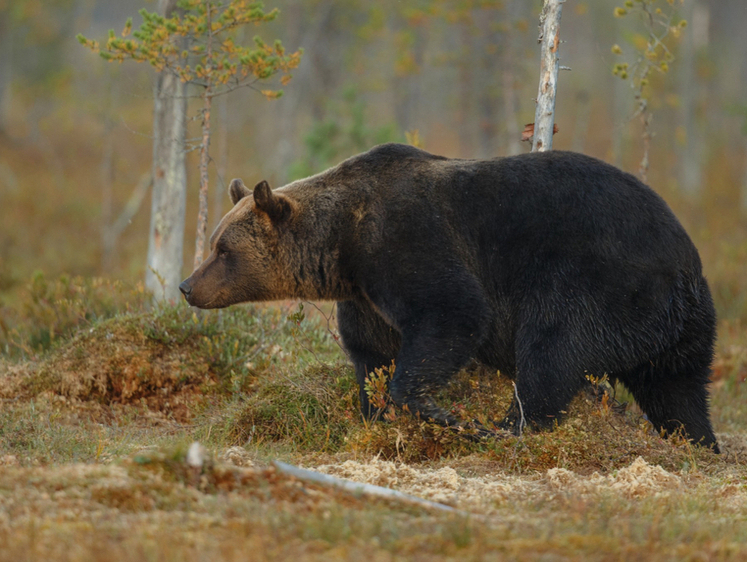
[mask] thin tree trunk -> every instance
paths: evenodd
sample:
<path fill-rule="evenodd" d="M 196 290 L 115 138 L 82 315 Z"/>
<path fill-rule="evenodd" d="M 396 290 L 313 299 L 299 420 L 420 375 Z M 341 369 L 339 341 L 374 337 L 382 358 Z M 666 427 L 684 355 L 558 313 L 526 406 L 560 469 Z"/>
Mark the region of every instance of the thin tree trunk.
<path fill-rule="evenodd" d="M 458 117 L 458 134 L 460 155 L 465 158 L 473 156 L 473 149 L 472 128 L 470 124 L 473 113 L 473 98 L 474 92 L 473 79 L 474 51 L 472 47 L 472 31 L 470 25 L 463 22 L 460 26 L 461 51 L 460 56 L 461 63 L 459 67 L 459 87 L 460 95 Z"/>
<path fill-rule="evenodd" d="M 504 113 L 504 120 L 506 128 L 506 141 L 505 156 L 511 156 L 516 155 L 521 153 L 520 140 L 520 130 L 519 123 L 517 119 L 517 105 L 514 74 L 515 68 L 511 64 L 502 74 L 503 103 Z"/>
<path fill-rule="evenodd" d="M 744 169 L 742 182 L 741 189 L 741 201 L 740 199 L 742 216 L 747 218 L 747 135 L 744 139 L 744 156 L 743 160 L 744 164 Z"/>
<path fill-rule="evenodd" d="M 207 31 L 206 48 L 206 69 L 207 83 L 203 94 L 202 125 L 202 140 L 200 148 L 200 163 L 199 167 L 200 173 L 199 203 L 194 261 L 194 269 L 197 269 L 204 259 L 204 248 L 207 230 L 209 178 L 208 168 L 210 159 L 209 152 L 210 137 L 211 133 L 210 124 L 213 90 L 210 75 L 212 68 L 212 27 L 210 6 L 208 6 L 206 22 Z"/>
<path fill-rule="evenodd" d="M 479 141 L 473 156 L 480 158 L 490 158 L 496 156 L 497 152 L 496 142 L 497 118 L 496 112 L 497 100 L 495 83 L 500 74 L 498 66 L 498 58 L 495 53 L 497 51 L 496 34 L 493 30 L 495 23 L 495 13 L 490 9 L 476 11 L 476 24 L 480 30 L 476 43 L 475 53 L 479 58 L 480 72 L 477 78 L 479 92 L 478 97 L 478 104 L 477 134 Z"/>
<path fill-rule="evenodd" d="M 182 274 L 183 245 L 186 203 L 185 137 L 187 100 L 185 84 L 176 76 L 168 72 L 162 72 L 157 75 L 154 92 L 153 188 L 152 192 L 151 217 L 146 277 L 146 286 L 154 295 L 155 299 L 175 301 L 179 296 L 178 287 Z M 169 17 L 176 8 L 177 0 L 158 0 L 158 12 Z"/>
<path fill-rule="evenodd" d="M 8 13 L 0 14 L 0 36 L 2 43 L 0 53 L 0 134 L 4 133 L 7 126 L 7 114 L 10 108 L 10 104 L 13 62 L 13 52 L 14 36 L 9 19 Z"/>
<path fill-rule="evenodd" d="M 534 132 L 532 152 L 552 150 L 555 104 L 559 65 L 559 28 L 564 0 L 545 0 L 543 9 L 540 18 L 540 33 L 541 51 L 540 76 L 534 127 Z"/>
<path fill-rule="evenodd" d="M 515 88 L 517 65 L 516 66 L 514 44 L 516 37 L 513 25 L 518 16 L 517 12 L 522 6 L 520 0 L 511 0 L 507 7 L 508 18 L 511 31 L 504 32 L 504 43 L 501 55 L 502 61 L 501 77 L 502 81 L 503 107 L 503 121 L 506 128 L 505 147 L 504 151 L 507 156 L 521 154 L 521 135 L 518 117 L 516 88 Z"/>
<path fill-rule="evenodd" d="M 107 89 L 106 93 L 107 101 L 104 118 L 104 129 L 102 141 L 103 145 L 100 172 L 102 195 L 101 228 L 101 243 L 102 247 L 101 260 L 101 269 L 104 275 L 110 274 L 114 263 L 114 247 L 115 241 L 112 235 L 112 229 L 114 206 L 113 186 L 115 179 L 114 152 L 114 135 L 115 123 L 112 117 L 112 108 L 117 105 L 119 89 L 112 86 L 114 82 L 112 69 L 107 66 Z"/>
<path fill-rule="evenodd" d="M 697 124 L 698 86 L 695 70 L 696 60 L 694 16 L 697 8 L 697 0 L 692 0 L 684 5 L 685 12 L 683 15 L 689 24 L 685 30 L 678 62 L 680 73 L 679 87 L 681 104 L 680 109 L 680 122 L 684 130 L 684 144 L 679 152 L 678 167 L 678 181 L 681 192 L 687 197 L 694 198 L 698 196 L 701 190 L 702 172 L 702 155 L 698 140 L 699 135 Z"/>
<path fill-rule="evenodd" d="M 627 81 L 616 79 L 613 82 L 613 90 L 612 94 L 613 100 L 613 127 L 611 137 L 611 162 L 616 166 L 622 168 L 624 165 L 624 160 L 628 139 L 630 116 L 632 110 L 630 106 L 630 87 Z"/>
<path fill-rule="evenodd" d="M 103 153 L 100 171 L 102 195 L 101 228 L 101 242 L 102 246 L 101 269 L 105 275 L 111 272 L 114 261 L 113 257 L 114 251 L 114 242 L 111 236 L 111 231 L 113 212 L 113 194 L 114 172 L 113 157 L 114 153 L 113 126 L 111 119 L 107 115 L 103 139 Z"/>
<path fill-rule="evenodd" d="M 203 97 L 203 101 L 202 142 L 200 150 L 200 177 L 199 204 L 194 261 L 195 270 L 202 263 L 204 256 L 204 248 L 207 230 L 208 208 L 208 194 L 209 182 L 208 169 L 209 161 L 210 123 L 212 100 L 212 90 L 209 85 L 205 90 Z"/>
<path fill-rule="evenodd" d="M 228 135 L 228 96 L 224 95 L 217 99 L 218 111 L 218 119 L 219 123 L 217 135 L 217 177 L 216 186 L 213 190 L 213 199 L 210 213 L 212 214 L 211 227 L 212 231 L 216 228 L 222 217 L 222 213 L 223 201 L 227 194 L 226 185 L 227 185 L 226 178 L 228 163 L 228 154 L 229 150 Z"/>
<path fill-rule="evenodd" d="M 741 187 L 740 192 L 740 206 L 742 217 L 747 218 L 747 122 L 742 127 L 741 131 L 744 150 L 744 156 L 742 160 L 744 167 Z M 742 65 L 742 72 L 743 80 L 747 80 L 747 60 L 743 60 Z M 745 115 L 743 119 L 747 120 L 747 115 Z"/>

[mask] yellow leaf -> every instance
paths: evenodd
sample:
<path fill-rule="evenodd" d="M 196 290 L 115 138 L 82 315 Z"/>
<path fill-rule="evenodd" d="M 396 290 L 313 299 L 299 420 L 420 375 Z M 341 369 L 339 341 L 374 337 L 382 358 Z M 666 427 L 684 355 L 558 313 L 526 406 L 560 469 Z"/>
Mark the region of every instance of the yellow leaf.
<path fill-rule="evenodd" d="M 407 144 L 408 144 L 417 148 L 423 148 L 423 142 L 420 137 L 418 128 L 410 131 L 405 131 L 405 136 Z"/>

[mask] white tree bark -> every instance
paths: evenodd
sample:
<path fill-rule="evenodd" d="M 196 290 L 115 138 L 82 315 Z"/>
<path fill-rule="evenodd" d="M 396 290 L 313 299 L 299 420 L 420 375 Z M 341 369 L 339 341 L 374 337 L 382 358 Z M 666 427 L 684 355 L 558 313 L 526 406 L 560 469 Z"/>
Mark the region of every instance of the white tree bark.
<path fill-rule="evenodd" d="M 185 137 L 187 100 L 185 84 L 176 76 L 165 71 L 157 75 L 154 91 L 153 185 L 149 242 L 146 277 L 146 288 L 152 291 L 156 300 L 175 301 L 179 299 L 178 285 L 182 276 L 183 245 L 186 205 Z M 158 0 L 158 12 L 168 17 L 176 8 L 176 0 Z"/>
<path fill-rule="evenodd" d="M 544 5 L 540 18 L 540 37 L 541 47 L 540 76 L 535 117 L 532 152 L 552 150 L 555 104 L 559 65 L 559 29 L 563 4 L 565 0 L 544 0 Z"/>

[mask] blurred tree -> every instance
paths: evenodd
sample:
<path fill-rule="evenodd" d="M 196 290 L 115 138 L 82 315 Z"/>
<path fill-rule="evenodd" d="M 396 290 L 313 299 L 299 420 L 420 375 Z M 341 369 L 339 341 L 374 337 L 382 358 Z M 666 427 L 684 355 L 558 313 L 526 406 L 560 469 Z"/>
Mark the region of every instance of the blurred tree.
<path fill-rule="evenodd" d="M 336 117 L 314 122 L 309 133 L 303 138 L 307 154 L 290 166 L 290 179 L 302 178 L 320 172 L 341 160 L 356 153 L 367 150 L 374 145 L 402 140 L 393 125 L 384 126 L 373 129 L 366 125 L 365 112 L 365 104 L 359 99 L 355 88 L 349 87 L 345 89 L 343 103 L 328 111 Z"/>
<path fill-rule="evenodd" d="M 642 31 L 631 35 L 631 42 L 633 49 L 633 61 L 616 63 L 613 68 L 613 73 L 624 81 L 631 77 L 631 87 L 633 91 L 636 105 L 635 117 L 640 117 L 643 128 L 643 153 L 639 167 L 639 175 L 646 182 L 650 163 L 650 155 L 652 135 L 651 123 L 653 116 L 649 103 L 651 92 L 650 84 L 653 73 L 667 74 L 674 57 L 671 47 L 672 41 L 680 36 L 681 30 L 687 26 L 687 22 L 679 17 L 677 11 L 684 0 L 667 0 L 663 2 L 656 0 L 626 0 L 624 6 L 615 8 L 613 12 L 614 16 L 620 18 L 630 15 L 638 16 Z M 623 49 L 616 44 L 612 46 L 612 54 L 623 56 Z"/>
<path fill-rule="evenodd" d="M 265 13 L 261 3 L 244 0 L 161 0 L 165 9 L 161 14 L 141 10 L 143 25 L 132 34 L 132 20 L 128 20 L 120 39 L 111 31 L 104 51 L 99 52 L 107 60 L 120 62 L 128 59 L 140 62 L 148 62 L 159 71 L 159 80 L 183 84 L 193 84 L 202 88 L 202 130 L 200 148 L 200 188 L 194 263 L 195 268 L 203 261 L 208 215 L 208 166 L 210 161 L 211 113 L 213 98 L 241 87 L 253 87 L 257 81 L 267 79 L 278 73 L 284 73 L 281 83 L 285 84 L 290 78 L 289 71 L 299 65 L 301 52 L 286 54 L 279 40 L 270 46 L 258 37 L 254 39 L 254 48 L 236 44 L 235 31 L 247 25 L 272 21 L 278 14 L 277 10 Z M 170 150 L 184 144 L 183 124 L 177 135 L 169 135 Z M 174 104 L 186 104 L 186 95 L 174 91 L 171 100 Z M 266 89 L 261 91 L 269 100 L 282 95 L 282 90 Z M 79 35 L 79 42 L 95 50 L 99 50 L 98 43 Z M 155 102 L 164 101 L 164 92 L 160 90 Z M 157 115 L 167 114 L 159 109 Z M 171 293 L 171 280 L 167 285 Z"/>
<path fill-rule="evenodd" d="M 443 92 L 458 99 L 456 120 L 458 124 L 456 130 L 460 151 L 463 155 L 494 156 L 498 127 L 497 110 L 501 89 L 511 105 L 514 93 L 504 87 L 513 84 L 513 73 L 504 78 L 497 70 L 499 63 L 512 55 L 498 56 L 498 42 L 511 24 L 504 25 L 503 20 L 511 21 L 516 2 L 501 0 L 420 0 L 404 3 L 390 0 L 370 6 L 368 20 L 360 33 L 368 38 L 377 37 L 394 46 L 392 85 L 395 117 L 401 131 L 420 129 L 424 125 L 422 116 L 426 111 L 426 103 L 433 104 L 437 94 Z M 452 67 L 457 76 L 449 86 L 436 91 L 428 90 L 424 78 L 428 66 Z M 507 121 L 507 129 L 517 132 L 515 124 Z"/>
<path fill-rule="evenodd" d="M 222 96 L 218 98 L 218 115 L 217 148 L 216 167 L 217 185 L 213 193 L 212 215 L 211 228 L 215 229 L 223 216 L 223 202 L 225 198 L 225 191 L 224 186 L 227 185 L 226 177 L 228 165 L 229 143 L 228 137 L 229 125 L 229 119 L 228 96 Z"/>
<path fill-rule="evenodd" d="M 13 39 L 10 30 L 9 14 L 7 8 L 0 11 L 0 42 L 0 53 L 2 53 L 0 61 L 0 134 L 4 134 L 6 127 L 6 114 L 10 96 L 10 86 L 12 78 L 12 55 Z"/>
<path fill-rule="evenodd" d="M 503 95 L 503 109 L 501 120 L 505 128 L 505 133 L 503 143 L 503 153 L 507 156 L 513 156 L 521 152 L 521 136 L 517 111 L 516 86 L 518 70 L 520 66 L 516 47 L 517 39 L 521 34 L 522 30 L 527 31 L 526 21 L 519 18 L 518 14 L 522 3 L 518 0 L 506 0 L 506 10 L 505 25 L 503 31 L 503 42 L 498 51 L 490 59 L 494 61 L 500 61 L 500 73 L 496 67 L 493 73 L 501 76 L 501 91 Z"/>
<path fill-rule="evenodd" d="M 186 206 L 187 179 L 184 146 L 186 134 L 187 109 L 186 86 L 175 73 L 159 72 L 154 83 L 152 194 L 146 276 L 146 288 L 152 292 L 157 300 L 177 301 L 179 297 L 178 286 L 182 277 L 182 263 Z M 157 10 L 163 18 L 178 17 L 177 0 L 158 0 Z M 187 41 L 181 40 L 183 47 Z"/>
<path fill-rule="evenodd" d="M 704 154 L 700 140 L 701 132 L 698 121 L 699 106 L 701 105 L 702 88 L 696 70 L 698 63 L 698 52 L 705 46 L 702 34 L 703 19 L 707 19 L 708 7 L 698 0 L 691 0 L 683 4 L 683 16 L 689 24 L 684 31 L 679 52 L 679 117 L 680 125 L 677 130 L 682 132 L 677 139 L 680 146 L 678 162 L 678 178 L 679 188 L 686 197 L 696 198 L 702 190 L 702 168 Z"/>
<path fill-rule="evenodd" d="M 70 32 L 73 23 L 75 0 L 0 0 L 0 134 L 6 132 L 8 112 L 11 108 L 11 95 L 13 82 L 17 78 L 21 78 L 29 85 L 37 87 L 37 98 L 41 99 L 40 92 L 47 92 L 49 84 L 54 84 L 59 87 L 58 77 L 66 72 L 61 45 Z"/>

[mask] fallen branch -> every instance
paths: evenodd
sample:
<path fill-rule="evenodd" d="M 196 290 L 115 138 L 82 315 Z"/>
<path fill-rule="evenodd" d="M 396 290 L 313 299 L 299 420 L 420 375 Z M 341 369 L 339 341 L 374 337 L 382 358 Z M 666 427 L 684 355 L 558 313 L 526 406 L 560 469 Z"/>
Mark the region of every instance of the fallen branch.
<path fill-rule="evenodd" d="M 280 472 L 303 481 L 334 487 L 353 494 L 361 494 L 405 503 L 428 509 L 448 512 L 473 518 L 481 516 L 462 511 L 444 504 L 427 500 L 384 487 L 347 480 L 277 461 L 272 461 L 272 465 Z"/>

